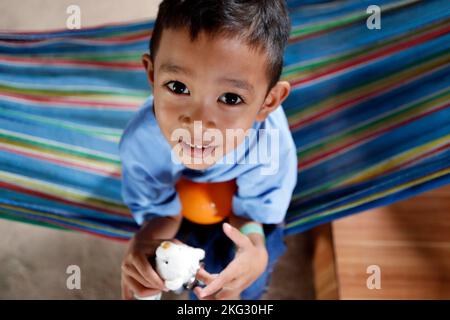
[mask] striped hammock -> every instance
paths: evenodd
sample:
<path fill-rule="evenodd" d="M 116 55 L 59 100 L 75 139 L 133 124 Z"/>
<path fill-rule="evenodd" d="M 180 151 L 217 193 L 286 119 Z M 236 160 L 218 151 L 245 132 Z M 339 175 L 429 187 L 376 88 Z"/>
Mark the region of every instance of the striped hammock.
<path fill-rule="evenodd" d="M 293 28 L 285 59 L 283 78 L 291 82 L 294 90 L 283 105 L 298 149 L 299 167 L 298 181 L 286 219 L 286 234 L 300 232 L 329 221 L 374 207 L 384 205 L 450 182 L 450 2 L 446 0 L 389 0 L 288 1 Z M 121 178 L 118 142 L 126 123 L 150 93 L 140 58 L 147 48 L 153 22 L 140 22 L 77 30 L 40 33 L 0 33 L 0 217 L 56 228 L 80 231 L 118 240 L 127 240 L 138 228 L 121 199 Z M 381 29 L 369 30 L 365 22 L 369 15 L 366 10 L 371 3 L 381 7 Z"/>

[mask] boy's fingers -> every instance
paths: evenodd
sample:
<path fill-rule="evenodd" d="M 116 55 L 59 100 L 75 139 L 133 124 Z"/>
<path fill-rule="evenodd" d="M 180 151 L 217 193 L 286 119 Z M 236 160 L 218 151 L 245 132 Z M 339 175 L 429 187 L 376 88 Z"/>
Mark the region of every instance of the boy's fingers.
<path fill-rule="evenodd" d="M 218 291 L 223 287 L 224 283 L 223 277 L 219 276 L 211 282 L 205 288 L 201 289 L 199 294 L 201 299 L 202 298 L 209 296 L 214 293 Z"/>
<path fill-rule="evenodd" d="M 156 272 L 151 266 L 146 257 L 144 256 L 139 256 L 135 259 L 134 264 L 137 270 L 144 279 L 152 286 L 161 290 L 167 291 L 166 290 L 165 286 L 162 280 Z"/>
<path fill-rule="evenodd" d="M 220 290 L 217 292 L 207 296 L 202 297 L 200 289 L 198 288 L 199 287 L 195 288 L 200 290 L 194 290 L 194 293 L 202 300 L 222 300 L 239 299 L 240 297 L 238 292 L 236 289 L 228 288 L 225 287 Z"/>
<path fill-rule="evenodd" d="M 223 226 L 224 233 L 233 241 L 238 248 L 243 248 L 251 244 L 251 242 L 249 238 L 243 234 L 237 229 L 232 226 L 228 223 L 224 223 Z"/>
<path fill-rule="evenodd" d="M 239 294 L 233 289 L 225 289 L 225 288 L 216 294 L 214 296 L 216 300 L 232 300 L 239 299 Z"/>
<path fill-rule="evenodd" d="M 179 240 L 175 238 L 171 240 L 169 240 L 175 243 L 176 244 L 185 244 Z"/>
<path fill-rule="evenodd" d="M 230 281 L 226 283 L 226 287 L 224 287 L 220 290 L 211 296 L 214 300 L 231 300 L 240 299 L 240 292 L 244 289 L 245 289 L 243 286 L 243 282 L 241 278 L 235 278 Z"/>
<path fill-rule="evenodd" d="M 215 300 L 213 296 L 208 296 L 202 297 L 200 296 L 201 292 L 201 289 L 199 287 L 195 287 L 197 288 L 194 288 L 194 292 L 199 299 L 202 300 Z"/>
<path fill-rule="evenodd" d="M 132 292 L 130 290 L 128 286 L 122 278 L 121 284 L 122 292 L 122 299 L 125 300 L 132 300 L 133 298 Z"/>
<path fill-rule="evenodd" d="M 141 284 L 131 277 L 124 275 L 124 280 L 126 284 L 131 290 L 134 294 L 140 297 L 146 297 L 157 294 L 161 291 L 157 289 L 150 289 L 143 286 Z"/>
<path fill-rule="evenodd" d="M 227 287 L 222 290 L 215 295 L 216 300 L 233 300 L 240 299 L 240 293 L 248 287 L 248 285 L 245 285 L 245 281 L 242 281 L 244 280 L 240 278 L 236 278 L 228 283 L 227 282 Z"/>
<path fill-rule="evenodd" d="M 216 278 L 218 277 L 218 274 L 211 274 L 207 272 L 204 268 L 200 268 L 198 272 L 197 271 L 196 279 L 200 281 L 201 281 L 207 285 L 211 282 Z"/>
<path fill-rule="evenodd" d="M 195 287 L 193 290 L 194 294 L 199 298 L 200 298 L 200 292 L 201 292 L 199 287 Z"/>
<path fill-rule="evenodd" d="M 235 278 L 239 278 L 242 274 L 242 269 L 240 266 L 238 261 L 234 260 L 227 265 L 227 266 L 219 275 L 219 277 L 223 278 L 225 282 L 225 283 L 229 283 L 235 279 Z"/>
<path fill-rule="evenodd" d="M 150 283 L 145 279 L 143 278 L 134 265 L 126 265 L 122 270 L 125 274 L 133 278 L 139 282 L 142 286 L 147 287 L 156 287 L 154 284 Z"/>
<path fill-rule="evenodd" d="M 217 292 L 222 289 L 225 285 L 229 286 L 232 283 L 238 279 L 242 272 L 240 271 L 239 264 L 236 260 L 233 260 L 212 282 L 202 289 L 201 295 L 204 297 L 211 295 Z"/>
<path fill-rule="evenodd" d="M 238 270 L 239 265 L 234 259 L 218 276 L 205 287 L 201 290 L 200 295 L 202 298 L 211 295 L 215 293 L 223 288 L 225 284 L 227 284 L 233 280 L 240 273 Z"/>

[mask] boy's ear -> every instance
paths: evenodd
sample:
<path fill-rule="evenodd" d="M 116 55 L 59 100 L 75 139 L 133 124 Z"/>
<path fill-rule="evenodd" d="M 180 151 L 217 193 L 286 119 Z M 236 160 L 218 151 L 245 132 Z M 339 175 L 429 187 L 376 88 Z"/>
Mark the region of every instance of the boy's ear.
<path fill-rule="evenodd" d="M 290 83 L 286 81 L 279 81 L 270 91 L 267 96 L 256 117 L 256 121 L 260 122 L 265 120 L 269 114 L 275 110 L 288 96 L 290 92 L 291 88 Z"/>
<path fill-rule="evenodd" d="M 142 55 L 142 62 L 147 74 L 148 80 L 152 87 L 154 83 L 154 66 L 149 54 L 147 53 L 146 53 Z"/>

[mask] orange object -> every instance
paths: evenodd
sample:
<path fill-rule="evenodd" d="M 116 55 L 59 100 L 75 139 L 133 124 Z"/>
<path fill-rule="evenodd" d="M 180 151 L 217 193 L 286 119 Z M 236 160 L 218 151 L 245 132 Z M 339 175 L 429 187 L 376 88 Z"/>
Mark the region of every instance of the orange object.
<path fill-rule="evenodd" d="M 232 198 L 237 189 L 235 179 L 230 181 L 222 182 L 200 183 L 181 178 L 175 186 L 179 196 L 182 208 L 182 215 L 187 219 L 195 223 L 202 224 L 214 224 L 222 221 L 232 213 Z"/>

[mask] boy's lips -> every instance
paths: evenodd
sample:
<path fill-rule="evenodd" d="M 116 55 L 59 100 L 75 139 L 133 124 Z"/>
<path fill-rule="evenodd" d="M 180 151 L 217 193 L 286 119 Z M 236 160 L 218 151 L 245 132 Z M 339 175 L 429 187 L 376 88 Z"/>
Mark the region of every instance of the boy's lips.
<path fill-rule="evenodd" d="M 198 145 L 192 144 L 189 142 L 185 142 L 181 137 L 178 142 L 179 142 L 183 150 L 183 152 L 193 158 L 203 158 L 210 155 L 217 146 L 211 143 L 203 145 Z"/>
<path fill-rule="evenodd" d="M 212 145 L 212 142 L 207 144 L 201 145 L 193 144 L 188 141 L 184 141 L 181 137 L 179 140 L 179 142 L 181 142 L 187 145 L 192 148 L 199 148 L 197 149 L 205 148 L 203 149 L 216 146 Z"/>

